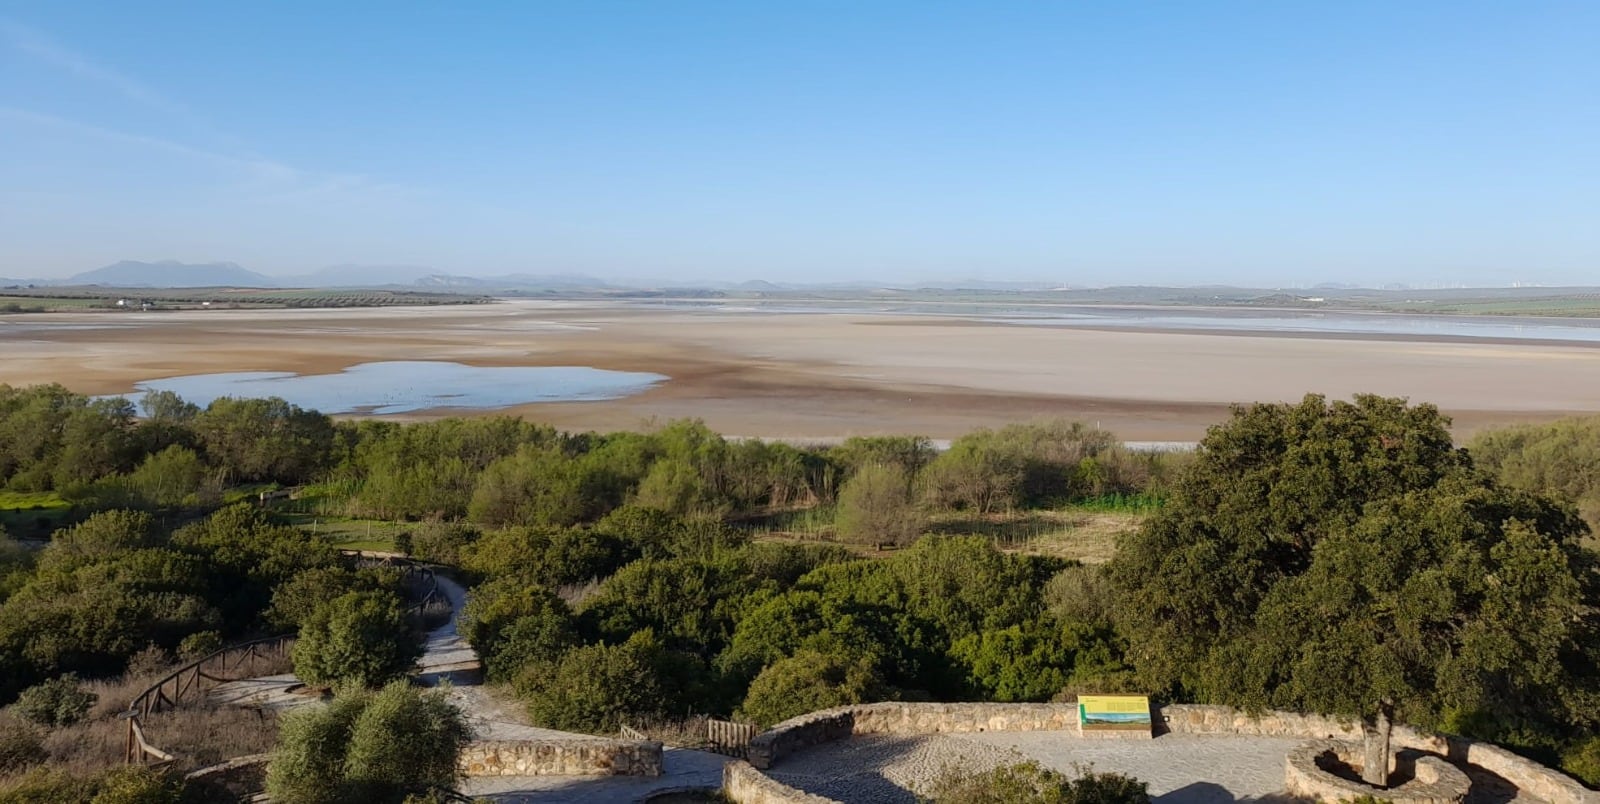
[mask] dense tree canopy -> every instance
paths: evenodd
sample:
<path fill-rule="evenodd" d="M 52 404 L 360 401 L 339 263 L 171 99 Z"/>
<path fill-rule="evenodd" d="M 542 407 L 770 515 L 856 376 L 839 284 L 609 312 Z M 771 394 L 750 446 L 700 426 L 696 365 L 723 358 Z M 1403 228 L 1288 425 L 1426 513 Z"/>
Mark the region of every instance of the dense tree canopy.
<path fill-rule="evenodd" d="M 1295 405 L 1259 405 L 1237 409 L 1231 421 L 1213 428 L 1167 503 L 1139 532 L 1124 539 L 1112 569 L 1124 599 L 1118 623 L 1126 631 L 1131 659 L 1151 688 L 1202 701 L 1368 716 L 1387 711 L 1410 723 L 1463 730 L 1489 723 L 1503 734 L 1522 728 L 1560 729 L 1590 723 L 1594 717 L 1597 583 L 1592 556 L 1576 544 L 1586 529 L 1570 510 L 1543 497 L 1506 490 L 1473 468 L 1467 453 L 1452 447 L 1443 417 L 1430 406 L 1374 397 L 1331 403 L 1313 395 Z"/>

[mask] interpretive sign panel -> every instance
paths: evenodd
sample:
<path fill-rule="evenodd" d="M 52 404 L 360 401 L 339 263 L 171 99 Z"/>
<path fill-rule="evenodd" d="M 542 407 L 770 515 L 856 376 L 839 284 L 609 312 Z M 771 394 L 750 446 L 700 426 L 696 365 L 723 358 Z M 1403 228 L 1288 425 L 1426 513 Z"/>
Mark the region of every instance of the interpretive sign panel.
<path fill-rule="evenodd" d="M 1152 723 L 1148 698 L 1144 696 L 1120 695 L 1079 695 L 1078 700 L 1078 716 L 1080 732 L 1085 734 L 1126 732 L 1129 736 L 1153 736 Z"/>

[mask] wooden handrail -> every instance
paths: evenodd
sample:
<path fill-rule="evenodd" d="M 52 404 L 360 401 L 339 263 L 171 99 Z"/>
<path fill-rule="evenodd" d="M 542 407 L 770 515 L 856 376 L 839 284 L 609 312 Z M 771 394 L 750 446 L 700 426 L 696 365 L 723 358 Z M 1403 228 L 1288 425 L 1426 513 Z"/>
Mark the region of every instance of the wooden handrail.
<path fill-rule="evenodd" d="M 140 720 L 164 709 L 176 708 L 188 694 L 204 692 L 204 681 L 220 684 L 252 677 L 248 670 L 242 676 L 230 677 L 229 657 L 237 655 L 238 660 L 232 664 L 231 670 L 254 669 L 255 659 L 274 653 L 280 656 L 297 640 L 297 634 L 283 634 L 230 645 L 186 664 L 171 672 L 143 691 L 131 701 L 128 709 L 118 717 L 128 720 L 126 752 L 128 764 L 162 764 L 175 761 L 174 756 L 150 744 L 145 738 Z M 399 565 L 425 579 L 427 586 L 420 602 L 407 609 L 407 614 L 420 613 L 439 597 L 437 578 L 433 567 L 400 555 L 341 549 L 341 555 L 364 560 L 376 560 L 388 565 Z M 207 663 L 215 661 L 218 667 L 206 668 Z"/>

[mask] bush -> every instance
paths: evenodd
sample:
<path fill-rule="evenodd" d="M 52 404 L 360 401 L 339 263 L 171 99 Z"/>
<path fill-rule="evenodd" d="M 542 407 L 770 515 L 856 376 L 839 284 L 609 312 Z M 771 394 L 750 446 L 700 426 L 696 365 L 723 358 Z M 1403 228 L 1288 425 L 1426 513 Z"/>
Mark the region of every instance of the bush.
<path fill-rule="evenodd" d="M 40 767 L 30 771 L 18 778 L 0 781 L 0 804 L 62 804 L 66 802 L 86 802 L 92 794 L 93 787 L 63 771 Z"/>
<path fill-rule="evenodd" d="M 812 650 L 805 650 L 765 668 L 752 682 L 740 711 L 741 715 L 765 728 L 794 716 L 830 707 L 864 702 L 883 697 L 883 686 L 875 671 L 871 660 L 863 658 L 852 660 Z"/>
<path fill-rule="evenodd" d="M 208 630 L 190 634 L 180 641 L 178 648 L 178 654 L 181 659 L 188 661 L 199 659 L 223 648 L 223 641 L 221 635 L 216 630 Z"/>
<path fill-rule="evenodd" d="M 1583 782 L 1591 788 L 1600 787 L 1600 737 L 1591 737 L 1577 743 L 1561 756 L 1561 769 Z"/>
<path fill-rule="evenodd" d="M 129 766 L 112 770 L 101 778 L 98 791 L 91 800 L 89 804 L 178 804 L 183 798 L 184 786 L 182 778 L 174 774 L 145 767 Z"/>
<path fill-rule="evenodd" d="M 886 543 L 898 545 L 908 544 L 921 534 L 924 519 L 912 501 L 910 479 L 905 470 L 894 464 L 869 464 L 862 467 L 842 487 L 838 502 L 836 524 L 838 535 L 845 540 L 861 543 Z"/>
<path fill-rule="evenodd" d="M 409 671 L 420 654 L 420 648 L 411 635 L 397 596 L 386 592 L 351 592 L 318 607 L 302 626 L 292 654 L 296 675 L 306 683 L 328 685 L 348 683 L 372 687 L 402 676 Z"/>
<path fill-rule="evenodd" d="M 1147 784 L 1117 773 L 1095 773 L 1086 768 L 1080 768 L 1080 776 L 1074 779 L 1030 761 L 976 773 L 966 768 L 947 768 L 933 785 L 930 800 L 936 804 L 1150 804 Z"/>
<path fill-rule="evenodd" d="M 652 631 L 639 631 L 620 645 L 599 644 L 572 649 L 555 662 L 539 662 L 524 668 L 515 681 L 518 694 L 528 702 L 528 710 L 536 725 L 577 732 L 600 733 L 614 732 L 625 720 L 669 714 L 682 698 L 686 681 L 682 659 L 666 650 Z"/>
<path fill-rule="evenodd" d="M 40 733 L 31 725 L 8 718 L 0 718 L 0 776 L 11 774 L 43 761 L 47 756 Z"/>
<path fill-rule="evenodd" d="M 574 620 L 566 603 L 543 587 L 526 583 L 514 577 L 504 577 L 475 587 L 459 619 L 460 633 L 482 656 L 487 674 L 494 680 L 508 679 L 530 661 L 553 661 L 575 642 Z"/>
<path fill-rule="evenodd" d="M 96 695 L 83 689 L 75 675 L 70 673 L 41 683 L 23 691 L 15 704 L 15 711 L 24 718 L 44 726 L 57 727 L 70 725 L 79 721 L 97 699 Z"/>
<path fill-rule="evenodd" d="M 376 693 L 359 690 L 339 694 L 326 708 L 302 710 L 286 715 L 278 746 L 268 767 L 267 789 L 273 800 L 285 804 L 355 804 L 359 802 L 402 802 L 415 795 L 426 796 L 433 787 L 448 787 L 455 782 L 458 755 L 471 734 L 463 714 L 439 691 L 419 691 L 402 682 L 394 682 Z"/>

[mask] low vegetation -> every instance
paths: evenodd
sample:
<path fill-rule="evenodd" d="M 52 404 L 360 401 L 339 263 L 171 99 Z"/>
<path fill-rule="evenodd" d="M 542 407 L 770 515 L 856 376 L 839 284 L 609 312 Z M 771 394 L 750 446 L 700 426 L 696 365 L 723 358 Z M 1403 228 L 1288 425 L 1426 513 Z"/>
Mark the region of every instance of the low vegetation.
<path fill-rule="evenodd" d="M 137 673 L 141 655 L 194 656 L 242 637 L 299 631 L 295 671 L 355 702 L 398 693 L 360 693 L 403 675 L 417 654 L 399 574 L 350 565 L 334 545 L 386 546 L 455 567 L 474 592 L 459 624 L 493 680 L 518 696 L 538 725 L 591 732 L 712 715 L 768 724 L 823 706 L 874 700 L 1060 701 L 1082 691 L 1139 690 L 1166 700 L 1299 709 L 1376 719 L 1378 715 L 1502 742 L 1597 783 L 1595 700 L 1600 700 L 1600 587 L 1581 512 L 1590 499 L 1586 421 L 1487 434 L 1463 451 L 1433 407 L 1374 397 L 1241 407 L 1191 454 L 1131 453 L 1105 431 L 1060 421 L 972 432 L 941 453 L 922 438 L 857 438 L 829 448 L 722 439 L 698 422 L 675 422 L 641 433 L 573 434 L 506 417 L 414 423 L 336 421 L 278 400 L 222 400 L 201 410 L 170 395 L 150 395 L 140 419 L 126 402 L 88 399 L 49 387 L 0 390 L 0 500 L 63 517 L 43 550 L 0 539 L 0 699 L 37 722 L 0 747 L 1 775 L 56 773 L 60 735 L 98 723 L 105 695 L 73 726 L 74 690 Z M 375 790 L 349 769 L 323 773 L 322 791 Z M 295 492 L 264 506 L 255 496 L 287 486 Z"/>
<path fill-rule="evenodd" d="M 1151 801 L 1146 784 L 1123 774 L 1095 772 L 1090 768 L 1078 768 L 1078 776 L 1072 777 L 1040 766 L 1037 762 L 1027 761 L 983 771 L 957 767 L 946 769 L 932 785 L 931 794 L 922 799 L 930 804 L 1147 804 Z"/>
<path fill-rule="evenodd" d="M 441 691 L 421 691 L 400 680 L 375 691 L 353 688 L 342 689 L 327 706 L 297 710 L 285 717 L 280 741 L 271 758 L 266 789 L 273 800 L 282 804 L 397 804 L 453 787 L 457 777 L 457 759 L 470 734 L 465 718 Z"/>

